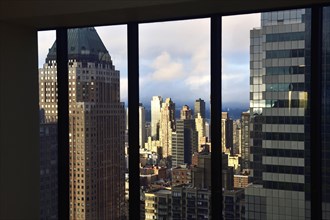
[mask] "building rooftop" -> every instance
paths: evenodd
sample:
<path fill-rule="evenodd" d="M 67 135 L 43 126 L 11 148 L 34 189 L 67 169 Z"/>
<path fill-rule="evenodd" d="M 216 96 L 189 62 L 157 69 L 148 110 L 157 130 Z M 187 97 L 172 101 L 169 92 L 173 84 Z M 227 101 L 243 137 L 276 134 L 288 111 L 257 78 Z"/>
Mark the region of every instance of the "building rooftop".
<path fill-rule="evenodd" d="M 68 29 L 68 60 L 91 61 L 111 61 L 111 59 L 107 49 L 106 48 L 94 27 L 90 27 L 86 28 L 78 28 Z M 56 60 L 56 40 L 50 49 L 46 59 L 46 63 L 52 60 Z"/>

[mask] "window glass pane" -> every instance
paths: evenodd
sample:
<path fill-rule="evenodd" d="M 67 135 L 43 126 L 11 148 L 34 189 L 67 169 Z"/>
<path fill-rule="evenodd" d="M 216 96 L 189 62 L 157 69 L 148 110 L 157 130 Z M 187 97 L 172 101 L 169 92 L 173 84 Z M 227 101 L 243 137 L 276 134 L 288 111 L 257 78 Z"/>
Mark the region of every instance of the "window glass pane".
<path fill-rule="evenodd" d="M 140 39 L 140 114 L 140 135 L 144 133 L 140 139 L 140 173 L 142 198 L 141 219 L 210 219 L 211 194 L 210 187 L 211 182 L 209 121 L 210 117 L 210 23 L 210 19 L 198 19 L 181 21 L 143 24 L 139 25 Z"/>
<path fill-rule="evenodd" d="M 54 63 L 45 62 L 49 49 L 55 41 L 56 37 L 55 31 L 40 31 L 38 34 L 38 41 L 39 73 L 39 99 L 40 131 L 39 135 L 40 139 L 40 219 L 58 219 L 57 176 L 58 165 L 57 154 L 58 146 L 57 139 L 57 99 L 56 95 L 57 87 L 57 76 L 56 69 L 52 68 Z"/>
<path fill-rule="evenodd" d="M 310 79 L 310 9 L 296 9 L 298 10 L 268 12 L 266 13 L 223 17 L 223 40 L 223 103 L 224 111 L 222 121 L 223 135 L 222 148 L 224 153 L 228 155 L 228 166 L 233 168 L 233 189 L 224 189 L 224 219 L 232 219 L 236 216 L 243 216 L 247 219 L 310 219 L 310 137 L 309 125 L 310 93 L 309 83 Z M 228 197 L 236 199 L 233 203 Z"/>

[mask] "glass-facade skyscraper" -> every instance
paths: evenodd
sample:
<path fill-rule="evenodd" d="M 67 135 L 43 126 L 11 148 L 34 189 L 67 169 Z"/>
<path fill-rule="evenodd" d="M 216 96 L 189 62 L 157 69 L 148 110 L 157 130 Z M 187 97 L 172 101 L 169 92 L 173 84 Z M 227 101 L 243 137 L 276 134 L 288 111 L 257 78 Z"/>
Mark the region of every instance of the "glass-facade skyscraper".
<path fill-rule="evenodd" d="M 250 115 L 251 119 L 250 132 L 250 165 L 253 184 L 246 188 L 246 219 L 310 219 L 310 138 L 309 124 L 310 94 L 310 9 L 299 9 L 293 10 L 261 13 L 261 27 L 250 31 Z"/>

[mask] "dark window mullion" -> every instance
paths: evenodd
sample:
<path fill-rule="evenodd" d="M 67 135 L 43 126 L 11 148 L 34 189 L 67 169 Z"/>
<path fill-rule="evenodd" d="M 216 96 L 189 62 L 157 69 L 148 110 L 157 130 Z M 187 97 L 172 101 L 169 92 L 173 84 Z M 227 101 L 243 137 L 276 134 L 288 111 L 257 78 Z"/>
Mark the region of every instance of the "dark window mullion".
<path fill-rule="evenodd" d="M 322 65 L 321 57 L 322 47 L 322 24 L 323 20 L 322 15 L 323 11 L 323 7 L 319 6 L 313 6 L 311 12 L 311 43 L 311 98 L 310 104 L 311 138 L 310 151 L 311 157 L 310 163 L 311 171 L 311 215 L 312 219 L 322 219 L 322 152 L 321 129 L 321 123 L 322 125 L 321 117 L 322 85 L 321 81 Z"/>
<path fill-rule="evenodd" d="M 68 48 L 67 29 L 65 28 L 61 28 L 56 30 L 56 56 L 57 74 L 58 94 L 57 98 L 58 112 L 58 219 L 69 219 L 70 212 L 69 211 L 69 111 L 68 88 Z"/>
<path fill-rule="evenodd" d="M 221 98 L 221 60 L 222 46 L 221 48 L 222 16 L 212 16 L 211 19 L 211 144 L 212 148 L 211 155 L 211 170 L 212 200 L 211 198 L 212 219 L 222 219 L 222 208 L 223 204 L 222 199 L 222 164 L 221 141 L 221 105 L 222 107 Z"/>
<path fill-rule="evenodd" d="M 139 166 L 139 58 L 139 54 L 138 47 L 139 43 L 138 38 L 138 23 L 130 23 L 127 25 L 128 29 L 128 48 L 128 104 L 129 108 L 128 115 L 129 154 L 129 219 L 140 219 L 140 189 Z"/>

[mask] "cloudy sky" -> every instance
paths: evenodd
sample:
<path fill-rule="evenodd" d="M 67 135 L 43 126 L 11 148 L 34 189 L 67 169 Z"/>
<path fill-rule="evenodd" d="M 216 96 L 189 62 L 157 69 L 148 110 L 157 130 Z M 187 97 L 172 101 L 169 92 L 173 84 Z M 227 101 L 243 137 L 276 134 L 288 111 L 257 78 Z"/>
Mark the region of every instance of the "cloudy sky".
<path fill-rule="evenodd" d="M 159 95 L 163 97 L 170 97 L 177 103 L 183 104 L 186 103 L 191 104 L 196 98 L 201 98 L 208 102 L 210 95 L 210 19 L 197 19 L 181 21 L 152 23 L 142 24 L 139 26 L 140 80 L 140 101 L 149 105 L 152 95 Z M 260 26 L 260 14 L 248 14 L 250 15 L 228 16 L 223 18 L 223 35 L 222 39 L 223 43 L 222 59 L 223 63 L 223 103 L 236 103 L 248 108 L 249 98 L 249 32 L 252 28 Z M 105 26 L 96 28 L 98 33 L 109 52 L 116 67 L 121 72 L 121 99 L 126 102 L 127 98 L 127 30 L 125 25 L 120 25 L 116 26 Z M 43 31 L 38 33 L 39 49 L 39 68 L 43 65 L 44 61 L 49 49 L 55 40 L 55 31 Z"/>

